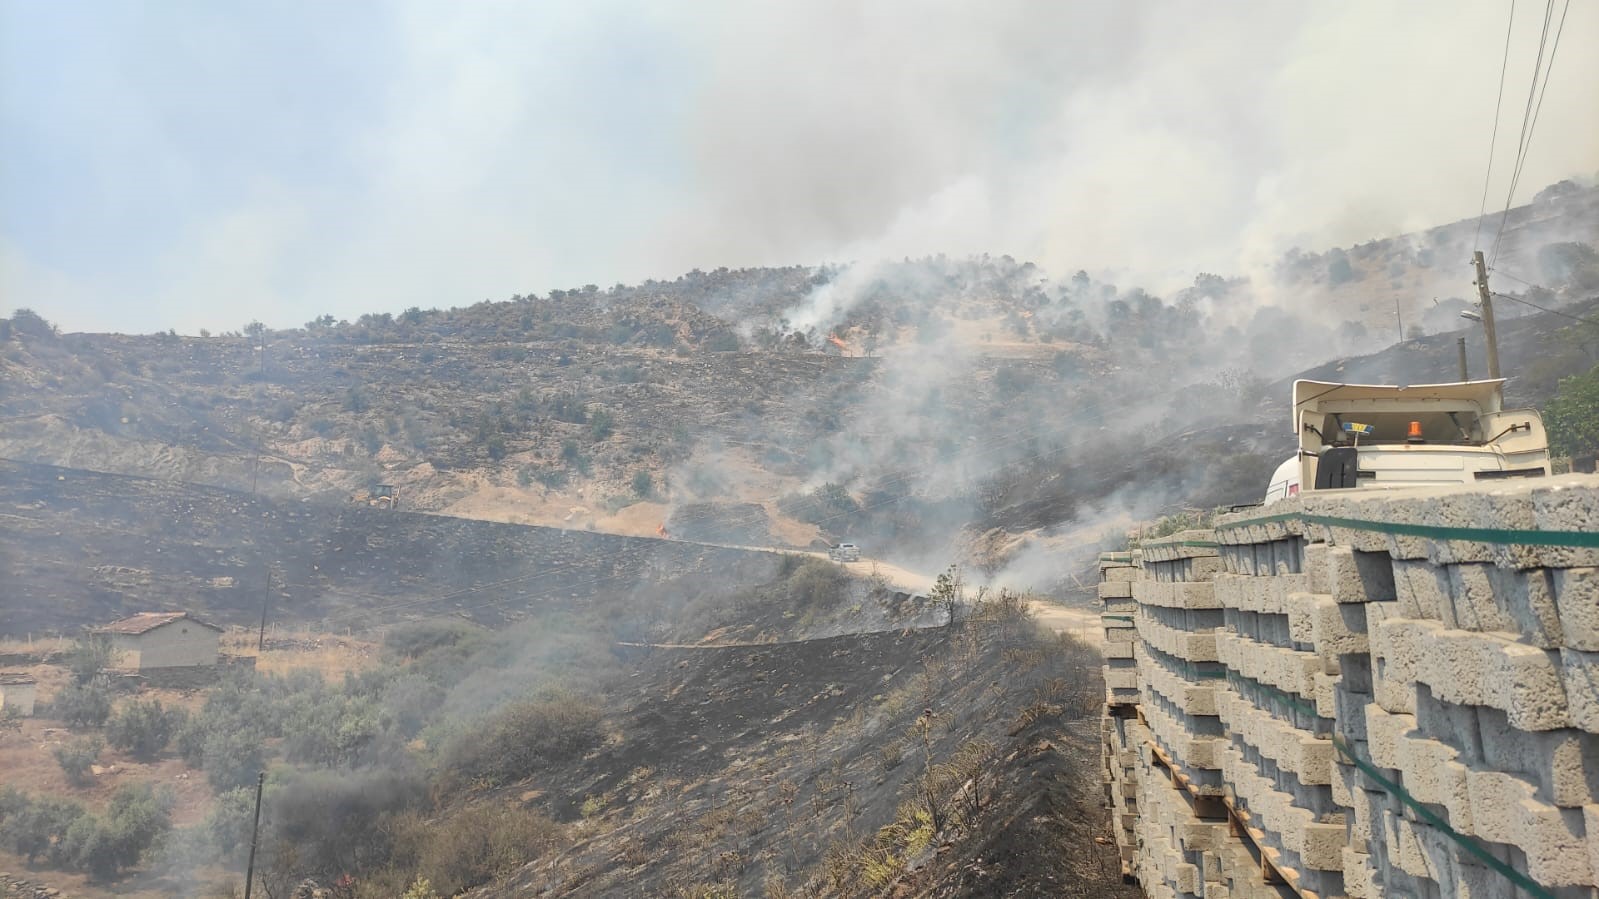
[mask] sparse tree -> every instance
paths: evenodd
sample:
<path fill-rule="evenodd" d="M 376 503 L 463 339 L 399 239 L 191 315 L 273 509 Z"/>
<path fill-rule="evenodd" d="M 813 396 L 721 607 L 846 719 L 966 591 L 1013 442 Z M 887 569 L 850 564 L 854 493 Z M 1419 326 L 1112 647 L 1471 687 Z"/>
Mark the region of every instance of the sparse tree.
<path fill-rule="evenodd" d="M 112 703 L 107 689 L 99 684 L 70 684 L 58 694 L 52 705 L 55 714 L 71 727 L 80 728 L 98 727 L 104 724 L 111 712 Z"/>
<path fill-rule="evenodd" d="M 938 576 L 933 587 L 928 594 L 935 607 L 944 611 L 946 616 L 946 626 L 951 626 L 956 623 L 958 611 L 964 596 L 964 587 L 958 566 L 952 565 Z"/>
<path fill-rule="evenodd" d="M 110 639 L 103 634 L 87 634 L 78 640 L 68 655 L 67 664 L 78 684 L 85 684 L 92 680 L 103 670 L 112 666 L 114 651 Z"/>
<path fill-rule="evenodd" d="M 1560 380 L 1556 395 L 1548 402 L 1544 417 L 1548 430 L 1550 448 L 1555 454 L 1568 456 L 1599 451 L 1599 365 L 1585 373 Z"/>
<path fill-rule="evenodd" d="M 107 723 L 107 739 L 112 746 L 125 751 L 145 761 L 154 758 L 163 750 L 186 721 L 187 713 L 180 707 L 167 709 L 157 700 L 143 702 L 135 700 L 124 705 Z"/>
<path fill-rule="evenodd" d="M 90 769 L 97 761 L 104 744 L 98 737 L 89 737 L 75 740 L 55 747 L 52 753 L 70 784 L 80 788 L 91 782 Z"/>

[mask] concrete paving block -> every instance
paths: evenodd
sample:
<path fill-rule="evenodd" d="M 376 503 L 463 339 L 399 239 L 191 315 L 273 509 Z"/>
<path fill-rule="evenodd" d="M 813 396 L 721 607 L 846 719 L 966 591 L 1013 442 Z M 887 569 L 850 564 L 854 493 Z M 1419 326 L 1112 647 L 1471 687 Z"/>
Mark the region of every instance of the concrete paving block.
<path fill-rule="evenodd" d="M 1599 568 L 1585 567 L 1581 568 L 1558 569 L 1553 572 L 1554 596 L 1565 647 L 1586 652 L 1599 652 Z"/>
<path fill-rule="evenodd" d="M 1404 763 L 1399 746 L 1403 735 L 1415 727 L 1415 717 L 1411 715 L 1391 713 L 1373 704 L 1366 707 L 1367 749 L 1371 763 L 1379 768 L 1398 769 Z"/>
<path fill-rule="evenodd" d="M 1307 867 L 1322 870 L 1334 870 L 1341 871 L 1343 867 L 1343 850 L 1345 846 L 1346 834 L 1344 825 L 1310 823 L 1304 824 L 1302 858 Z"/>
<path fill-rule="evenodd" d="M 1378 892 L 1375 883 L 1376 871 L 1372 864 L 1370 854 L 1358 851 L 1353 847 L 1345 847 L 1341 853 L 1346 894 L 1354 899 L 1378 899 L 1382 894 Z"/>
<path fill-rule="evenodd" d="M 1486 677 L 1488 695 L 1484 704 L 1507 712 L 1511 725 L 1522 730 L 1535 731 L 1552 730 L 1571 726 L 1566 692 L 1560 676 L 1561 670 L 1558 653 L 1488 635 L 1482 636 L 1495 641 L 1497 650 L 1490 658 L 1496 667 Z"/>
<path fill-rule="evenodd" d="M 1417 801 L 1443 806 L 1460 814 L 1450 818 L 1452 825 L 1461 829 L 1470 828 L 1469 818 L 1472 807 L 1467 786 L 1468 768 L 1459 762 L 1458 751 L 1444 743 L 1421 736 L 1416 730 L 1400 733 L 1395 742 L 1395 767 L 1401 771 L 1405 788 Z"/>
<path fill-rule="evenodd" d="M 1533 507 L 1533 527 L 1543 530 L 1582 533 L 1599 532 L 1599 490 L 1594 487 L 1595 479 L 1591 476 L 1574 476 L 1557 483 L 1550 479 L 1542 489 L 1529 491 Z M 1572 567 L 1599 567 L 1599 549 L 1570 547 L 1537 547 L 1538 562 L 1545 567 L 1557 568 Z"/>
<path fill-rule="evenodd" d="M 1130 565 L 1119 565 L 1116 566 L 1101 567 L 1102 588 L 1106 582 L 1116 583 L 1137 581 L 1141 569 Z"/>
<path fill-rule="evenodd" d="M 1101 669 L 1106 687 L 1113 690 L 1137 689 L 1139 683 L 1138 672 L 1136 668 L 1122 669 L 1113 669 L 1107 665 Z"/>
<path fill-rule="evenodd" d="M 1134 583 L 1130 580 L 1102 581 L 1098 586 L 1097 591 L 1099 597 L 1103 599 L 1116 598 L 1125 598 L 1134 596 Z"/>
<path fill-rule="evenodd" d="M 1406 618 L 1442 621 L 1449 626 L 1455 626 L 1449 594 L 1450 585 L 1448 573 L 1444 570 L 1433 566 L 1424 560 L 1412 560 L 1396 559 L 1393 563 L 1394 577 L 1400 613 Z"/>
<path fill-rule="evenodd" d="M 1130 640 L 1112 643 L 1106 643 L 1102 648 L 1102 654 L 1107 659 L 1130 659 L 1134 657 L 1133 644 Z"/>
<path fill-rule="evenodd" d="M 1468 788 L 1473 809 L 1472 833 L 1482 839 L 1516 847 L 1526 855 L 1528 876 L 1547 886 L 1593 885 L 1594 873 L 1589 861 L 1582 809 L 1560 809 L 1536 798 L 1535 786 L 1517 777 L 1496 771 L 1471 771 L 1468 775 Z"/>
<path fill-rule="evenodd" d="M 1563 682 L 1569 701 L 1569 713 L 1573 726 L 1591 734 L 1599 734 L 1599 653 L 1591 653 L 1562 648 L 1560 655 Z"/>
<path fill-rule="evenodd" d="M 1599 804 L 1588 804 L 1581 808 L 1583 817 L 1586 846 L 1589 865 L 1596 878 L 1599 879 Z"/>
<path fill-rule="evenodd" d="M 1504 590 L 1501 574 L 1507 573 L 1488 563 L 1466 563 L 1447 566 L 1444 570 L 1447 574 L 1449 583 L 1449 597 L 1455 626 L 1472 631 L 1497 631 L 1515 634 L 1522 632 L 1519 624 L 1500 601 Z"/>
<path fill-rule="evenodd" d="M 1134 599 L 1128 598 L 1118 598 L 1102 599 L 1100 605 L 1103 614 L 1131 614 L 1137 611 L 1140 604 Z"/>
<path fill-rule="evenodd" d="M 1364 654 L 1370 652 L 1370 641 L 1367 633 L 1366 604 L 1338 604 L 1327 594 L 1292 594 L 1289 599 L 1304 602 L 1311 625 L 1310 642 L 1314 644 L 1317 653 L 1325 658 L 1348 654 Z"/>
<path fill-rule="evenodd" d="M 1336 602 L 1346 603 L 1386 602 L 1397 599 L 1394 569 L 1391 560 L 1384 554 L 1358 552 L 1351 546 L 1328 546 L 1325 571 L 1326 589 L 1311 588 L 1310 592 L 1331 594 Z"/>
<path fill-rule="evenodd" d="M 1481 708 L 1476 714 L 1482 747 L 1481 764 L 1486 768 L 1522 775 L 1536 784 L 1541 798 L 1561 807 L 1579 807 L 1599 798 L 1599 736 L 1571 728 L 1539 732 L 1526 732 L 1512 726 L 1506 713 L 1490 708 Z"/>
<path fill-rule="evenodd" d="M 1303 573 L 1307 575 L 1308 583 L 1307 591 L 1312 593 L 1331 594 L 1332 590 L 1328 557 L 1332 547 L 1328 544 L 1320 542 L 1305 543 L 1301 548 Z"/>
<path fill-rule="evenodd" d="M 1534 645 L 1548 649 L 1560 648 L 1565 643 L 1559 613 L 1554 596 L 1553 573 L 1543 569 L 1519 570 L 1495 567 L 1490 576 L 1495 585 L 1496 600 L 1515 623 L 1515 630 Z"/>

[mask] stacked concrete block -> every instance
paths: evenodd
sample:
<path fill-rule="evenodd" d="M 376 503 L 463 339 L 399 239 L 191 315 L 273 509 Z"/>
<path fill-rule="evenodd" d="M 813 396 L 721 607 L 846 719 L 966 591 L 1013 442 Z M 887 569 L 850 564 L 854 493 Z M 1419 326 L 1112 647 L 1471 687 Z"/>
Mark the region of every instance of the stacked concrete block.
<path fill-rule="evenodd" d="M 1337 859 L 1340 877 L 1294 884 L 1326 896 L 1592 896 L 1599 884 L 1599 670 L 1592 662 L 1599 651 L 1599 492 L 1592 478 L 1564 478 L 1476 489 L 1308 494 L 1263 513 L 1238 513 L 1217 524 L 1225 569 L 1216 586 L 1228 620 L 1217 650 L 1234 686 L 1218 703 L 1231 743 L 1223 753 L 1225 781 L 1240 805 L 1259 812 L 1261 840 L 1312 871 Z M 1321 829 L 1334 821 L 1344 832 L 1343 846 L 1331 847 Z M 1240 582 L 1244 577 L 1281 582 L 1281 586 Z"/>
<path fill-rule="evenodd" d="M 1138 757 L 1141 746 L 1148 740 L 1148 730 L 1136 717 L 1139 694 L 1135 649 L 1136 636 L 1135 623 L 1136 602 L 1133 598 L 1133 583 L 1140 574 L 1135 553 L 1103 553 L 1100 558 L 1100 582 L 1098 586 L 1105 640 L 1103 649 L 1106 702 L 1102 716 L 1102 747 L 1107 803 L 1125 877 L 1132 875 L 1139 843 L 1136 826 L 1141 817 L 1138 790 Z"/>
<path fill-rule="evenodd" d="M 1100 560 L 1100 580 L 1098 591 L 1104 635 L 1103 672 L 1107 695 L 1107 704 L 1114 706 L 1131 706 L 1139 701 L 1139 684 L 1134 648 L 1137 637 L 1134 625 L 1137 605 L 1133 595 L 1133 583 L 1140 573 L 1134 553 L 1102 553 Z"/>
<path fill-rule="evenodd" d="M 1146 740 L 1139 749 L 1136 777 L 1140 814 L 1136 822 L 1137 851 L 1131 868 L 1151 896 L 1214 897 L 1251 896 L 1264 887 L 1254 875 L 1259 867 L 1229 835 L 1229 826 L 1221 800 L 1224 788 L 1218 751 L 1224 741 L 1216 703 L 1216 689 L 1226 674 L 1218 659 L 1216 635 L 1224 620 L 1211 583 L 1218 567 L 1213 536 L 1207 531 L 1184 533 L 1146 542 L 1138 553 L 1143 575 L 1134 583 L 1136 643 L 1133 651 L 1138 665 L 1141 697 L 1138 710 Z"/>

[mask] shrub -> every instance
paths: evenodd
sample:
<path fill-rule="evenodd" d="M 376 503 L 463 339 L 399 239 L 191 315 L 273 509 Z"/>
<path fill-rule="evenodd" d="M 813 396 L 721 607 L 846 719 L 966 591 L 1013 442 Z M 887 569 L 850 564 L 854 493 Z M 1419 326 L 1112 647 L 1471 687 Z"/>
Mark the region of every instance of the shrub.
<path fill-rule="evenodd" d="M 240 727 L 222 727 L 207 732 L 203 744 L 203 765 L 209 782 L 215 790 L 222 791 L 253 784 L 264 763 L 263 745 L 264 735 L 252 729 Z"/>
<path fill-rule="evenodd" d="M 394 831 L 383 819 L 409 811 L 423 794 L 423 785 L 410 772 L 383 769 L 357 772 L 317 772 L 295 776 L 273 791 L 268 801 L 272 809 L 271 852 L 281 860 L 292 852 L 295 869 L 304 874 L 329 877 L 348 872 L 371 870 L 382 867 L 390 860 Z"/>
<path fill-rule="evenodd" d="M 45 338 L 53 338 L 57 335 L 56 327 L 32 310 L 24 308 L 19 308 L 14 311 L 10 321 L 9 331 L 18 335 Z"/>
<path fill-rule="evenodd" d="M 504 784 L 519 780 L 531 774 L 543 765 L 569 760 L 580 756 L 601 742 L 604 736 L 600 711 L 593 703 L 579 697 L 564 695 L 549 699 L 516 703 L 491 716 L 478 728 L 461 733 L 446 747 L 442 765 L 447 774 L 468 781 L 489 784 Z"/>
<path fill-rule="evenodd" d="M 484 633 L 481 627 L 461 621 L 433 620 L 404 623 L 390 628 L 384 637 L 383 644 L 385 649 L 403 658 L 414 659 L 438 648 L 452 646 L 464 642 L 474 642 Z"/>
<path fill-rule="evenodd" d="M 592 439 L 596 441 L 603 441 L 614 433 L 615 425 L 614 416 L 604 409 L 599 409 L 592 414 L 590 424 L 590 431 Z"/>
<path fill-rule="evenodd" d="M 67 656 L 67 664 L 79 684 L 86 684 L 95 678 L 102 670 L 111 666 L 113 659 L 113 651 L 111 641 L 103 635 L 88 635 L 78 640 Z"/>
<path fill-rule="evenodd" d="M 217 855 L 228 856 L 248 841 L 253 823 L 254 807 L 254 790 L 247 787 L 240 787 L 221 793 L 218 797 L 215 805 L 202 825 L 202 829 Z"/>
<path fill-rule="evenodd" d="M 31 866 L 39 856 L 44 855 L 60 844 L 74 821 L 86 814 L 82 806 L 68 801 L 51 799 L 33 799 L 13 790 L 9 790 L 5 795 L 5 805 L 0 814 L 0 834 L 5 844 Z"/>
<path fill-rule="evenodd" d="M 1548 431 L 1550 448 L 1554 454 L 1567 456 L 1599 450 L 1599 365 L 1585 373 L 1560 380 L 1556 395 L 1548 402 L 1544 416 Z"/>
<path fill-rule="evenodd" d="M 157 699 L 145 702 L 135 700 L 124 705 L 121 710 L 111 717 L 107 725 L 107 739 L 110 745 L 127 752 L 142 760 L 152 759 L 163 751 L 187 720 L 187 711 L 178 707 L 166 710 Z"/>
<path fill-rule="evenodd" d="M 705 344 L 705 349 L 712 352 L 737 352 L 742 348 L 738 336 L 731 331 L 720 331 L 708 338 Z"/>
<path fill-rule="evenodd" d="M 654 494 L 654 484 L 652 475 L 647 471 L 641 470 L 634 474 L 631 484 L 634 494 L 641 498 L 648 498 Z"/>
<path fill-rule="evenodd" d="M 52 753 L 71 785 L 82 787 L 90 783 L 90 768 L 97 761 L 104 744 L 100 739 L 94 737 L 77 739 L 54 748 Z"/>
<path fill-rule="evenodd" d="M 55 715 L 72 727 L 98 727 L 104 724 L 111 713 L 112 703 L 107 689 L 97 685 L 72 684 L 63 689 L 51 705 Z"/>
<path fill-rule="evenodd" d="M 490 881 L 542 855 L 562 842 L 562 827 L 538 811 L 491 805 L 475 805 L 437 822 L 428 823 L 414 813 L 398 816 L 391 825 L 396 834 L 392 864 L 399 869 L 416 872 L 441 895 L 453 895 Z"/>

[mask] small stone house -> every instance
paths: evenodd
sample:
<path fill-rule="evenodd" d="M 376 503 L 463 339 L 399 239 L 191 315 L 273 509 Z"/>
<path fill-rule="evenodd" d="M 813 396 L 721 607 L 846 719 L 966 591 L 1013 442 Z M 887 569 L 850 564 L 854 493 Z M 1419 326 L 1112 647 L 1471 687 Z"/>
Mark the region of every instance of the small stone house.
<path fill-rule="evenodd" d="M 36 679 L 30 674 L 14 672 L 0 672 L 0 708 L 13 709 L 20 716 L 26 717 L 34 714 L 36 695 Z"/>
<path fill-rule="evenodd" d="M 121 669 L 141 672 L 161 669 L 211 667 L 217 665 L 219 641 L 223 629 L 194 617 L 186 612 L 147 612 L 134 615 L 96 629 L 96 633 L 106 636 L 111 640 L 114 665 Z"/>

